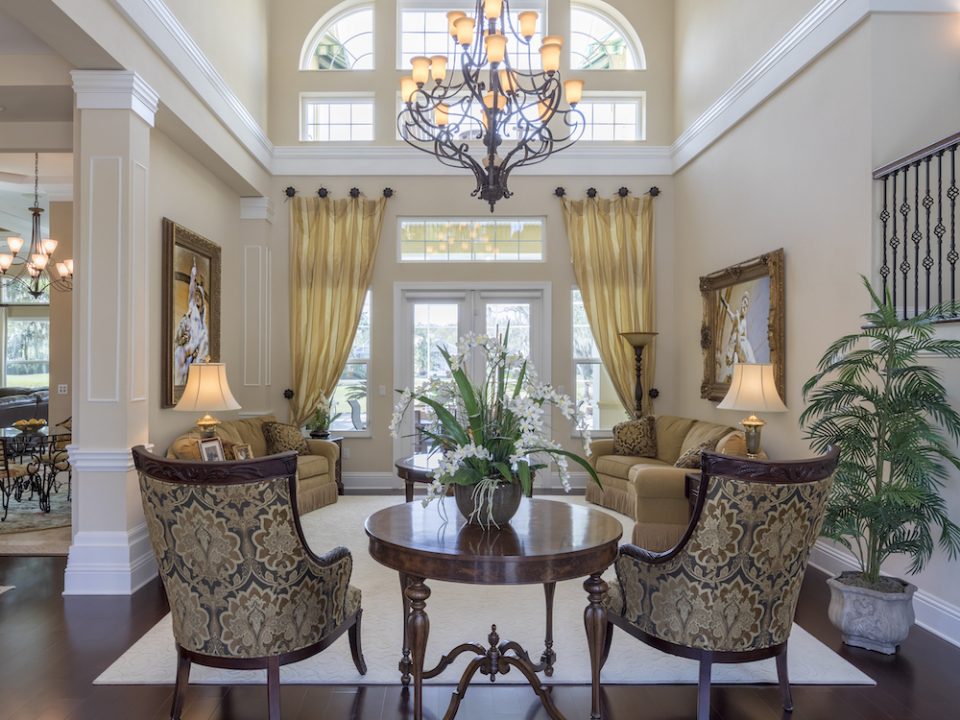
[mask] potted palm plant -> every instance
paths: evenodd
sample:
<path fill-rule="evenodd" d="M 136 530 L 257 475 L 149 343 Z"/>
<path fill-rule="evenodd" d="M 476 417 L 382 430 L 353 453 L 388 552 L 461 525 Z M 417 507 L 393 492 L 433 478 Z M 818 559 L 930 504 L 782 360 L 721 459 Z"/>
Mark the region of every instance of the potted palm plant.
<path fill-rule="evenodd" d="M 831 591 L 829 618 L 841 630 L 844 643 L 892 655 L 906 637 L 914 620 L 912 600 L 916 587 L 900 579 L 882 576 L 883 562 L 896 554 L 909 558 L 908 574 L 920 573 L 938 543 L 952 560 L 960 550 L 960 528 L 949 519 L 941 490 L 952 468 L 960 471 L 960 461 L 950 443 L 960 441 L 960 416 L 950 405 L 936 369 L 923 363 L 924 356 L 960 357 L 960 341 L 936 338 L 935 321 L 953 313 L 953 308 L 935 308 L 909 319 L 900 319 L 888 296 L 884 303 L 864 277 L 864 281 L 876 309 L 863 315 L 867 323 L 860 332 L 839 338 L 825 351 L 816 373 L 803 387 L 804 398 L 809 402 L 799 420 L 818 452 L 836 444 L 840 449 L 840 459 L 823 526 L 823 534 L 844 546 L 855 556 L 860 568 L 828 580 Z"/>
<path fill-rule="evenodd" d="M 455 356 L 442 346 L 437 346 L 450 371 L 450 380 L 431 381 L 417 393 L 407 389 L 401 391 L 390 426 L 391 435 L 396 438 L 403 418 L 415 400 L 431 408 L 435 418 L 431 426 L 422 430 L 439 459 L 425 504 L 446 494 L 447 486 L 453 485 L 459 511 L 472 523 L 487 527 L 504 525 L 518 509 L 522 495 L 531 495 L 536 470 L 546 467 L 545 460 L 556 462 L 564 488 L 569 490 L 569 459 L 578 464 L 599 484 L 597 474 L 586 459 L 563 448 L 551 438 L 545 419 L 546 413 L 553 405 L 582 431 L 585 445 L 589 454 L 590 432 L 584 417 L 568 397 L 538 379 L 535 369 L 522 355 L 507 352 L 508 329 L 501 338 L 472 334 L 460 339 Z M 469 356 L 474 353 L 482 354 L 484 373 L 481 382 L 474 382 L 468 374 Z"/>

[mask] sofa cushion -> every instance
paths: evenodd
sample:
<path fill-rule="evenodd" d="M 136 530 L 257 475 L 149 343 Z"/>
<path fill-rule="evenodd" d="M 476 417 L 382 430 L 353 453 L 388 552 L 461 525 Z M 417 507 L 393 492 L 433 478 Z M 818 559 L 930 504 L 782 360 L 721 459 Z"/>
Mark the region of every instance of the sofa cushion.
<path fill-rule="evenodd" d="M 656 418 L 657 451 L 656 458 L 671 465 L 679 458 L 684 440 L 690 429 L 696 421 L 694 419 L 663 415 Z"/>
<path fill-rule="evenodd" d="M 266 443 L 266 454 L 271 455 L 293 450 L 302 455 L 308 453 L 308 447 L 306 441 L 301 432 L 296 426 L 277 422 L 264 422 L 262 425 L 263 433 Z"/>
<path fill-rule="evenodd" d="M 596 472 L 625 480 L 630 478 L 630 471 L 634 466 L 645 465 L 651 465 L 664 466 L 666 464 L 651 458 L 635 456 L 619 455 L 608 455 L 597 457 Z"/>
<path fill-rule="evenodd" d="M 317 455 L 300 455 L 297 459 L 297 469 L 299 477 L 303 480 L 328 473 L 329 468 L 329 464 L 326 457 Z"/>
<path fill-rule="evenodd" d="M 619 423 L 613 427 L 614 444 L 613 449 L 615 455 L 629 456 L 645 458 L 657 456 L 657 443 L 654 417 L 647 417 Z"/>
<path fill-rule="evenodd" d="M 682 455 L 689 450 L 707 444 L 707 450 L 713 450 L 721 438 L 723 438 L 733 430 L 731 427 L 702 421 L 696 421 L 685 437 L 680 449 L 679 455 Z"/>

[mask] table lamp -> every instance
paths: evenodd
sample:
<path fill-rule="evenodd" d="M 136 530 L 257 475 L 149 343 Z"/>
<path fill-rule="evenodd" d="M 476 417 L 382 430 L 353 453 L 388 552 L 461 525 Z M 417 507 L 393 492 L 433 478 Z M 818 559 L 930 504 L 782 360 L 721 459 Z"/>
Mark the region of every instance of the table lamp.
<path fill-rule="evenodd" d="M 717 407 L 726 410 L 741 410 L 751 412 L 786 412 L 787 408 L 782 401 L 777 390 L 772 364 L 754 364 L 738 363 L 733 366 L 733 376 L 730 387 L 726 395 Z M 752 413 L 740 423 L 745 431 L 747 455 L 752 458 L 759 456 L 761 431 L 765 422 Z"/>
<path fill-rule="evenodd" d="M 178 411 L 207 413 L 196 422 L 205 437 L 212 437 L 216 426 L 220 424 L 220 420 L 212 416 L 209 412 L 241 409 L 240 405 L 233 396 L 228 385 L 224 363 L 194 363 L 189 366 L 187 382 L 182 395 L 174 409 Z"/>

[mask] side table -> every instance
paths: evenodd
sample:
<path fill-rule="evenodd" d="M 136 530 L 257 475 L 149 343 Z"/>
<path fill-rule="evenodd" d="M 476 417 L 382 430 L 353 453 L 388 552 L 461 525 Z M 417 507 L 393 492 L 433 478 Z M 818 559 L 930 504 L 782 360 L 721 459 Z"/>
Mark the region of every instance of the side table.
<path fill-rule="evenodd" d="M 311 432 L 310 437 L 314 439 L 320 439 L 329 441 L 335 443 L 338 447 L 339 452 L 334 471 L 335 475 L 335 480 L 337 487 L 337 494 L 340 496 L 344 495 L 344 488 L 342 478 L 342 457 L 344 436 L 329 434 L 321 434 Z"/>

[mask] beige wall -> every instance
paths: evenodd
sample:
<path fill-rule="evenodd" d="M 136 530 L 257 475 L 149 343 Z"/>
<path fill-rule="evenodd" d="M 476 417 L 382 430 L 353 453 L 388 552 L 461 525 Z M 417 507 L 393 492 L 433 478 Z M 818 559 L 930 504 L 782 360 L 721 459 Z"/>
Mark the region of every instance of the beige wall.
<path fill-rule="evenodd" d="M 266 129 L 268 122 L 267 92 L 268 26 L 272 11 L 275 18 L 280 9 L 278 3 L 267 0 L 164 0 L 240 100 L 261 126 Z"/>
<path fill-rule="evenodd" d="M 239 197 L 221 181 L 162 133 L 155 129 L 151 134 L 151 147 L 149 264 L 151 268 L 150 315 L 152 324 L 150 353 L 151 371 L 149 430 L 150 440 L 161 454 L 173 438 L 190 427 L 199 415 L 161 408 L 161 379 L 162 287 L 161 278 L 162 256 L 162 218 L 169 218 L 220 245 L 222 249 L 221 317 L 221 360 L 227 364 L 228 381 L 242 407 L 245 402 L 240 369 L 241 343 L 240 323 L 241 269 Z M 222 419 L 236 419 L 237 412 L 217 414 Z"/>
<path fill-rule="evenodd" d="M 868 302 L 857 275 L 872 273 L 874 237 L 872 167 L 956 130 L 960 101 L 956 94 L 937 91 L 955 82 L 955 60 L 960 42 L 955 16 L 948 24 L 939 16 L 878 16 L 858 28 L 677 175 L 677 259 L 674 271 L 678 325 L 686 334 L 679 339 L 678 397 L 661 405 L 663 410 L 730 423 L 737 421 L 737 413 L 717 410 L 714 403 L 699 398 L 702 361 L 697 339 L 701 310 L 697 279 L 702 274 L 781 246 L 786 252 L 787 414 L 768 416 L 763 443 L 773 457 L 801 457 L 809 451 L 797 421 L 803 406 L 800 389 L 828 344 L 844 333 L 856 331 Z M 954 604 L 960 603 L 960 568 L 938 553 L 927 571 L 915 580 L 921 588 Z M 960 404 L 960 375 L 956 361 L 937 361 L 944 371 L 953 404 Z M 960 521 L 960 475 L 954 473 L 945 493 L 952 517 Z M 903 573 L 903 564 L 893 562 L 887 571 Z"/>
<path fill-rule="evenodd" d="M 376 144 L 395 144 L 396 108 L 400 77 L 410 71 L 397 70 L 396 30 L 397 14 L 394 0 L 376 0 L 375 53 L 376 71 L 298 71 L 300 53 L 307 35 L 321 16 L 338 4 L 339 0 L 279 0 L 271 5 L 269 72 L 270 136 L 276 145 L 295 145 L 299 143 L 299 96 L 301 92 L 373 92 L 377 95 Z M 644 45 L 648 70 L 635 72 L 582 72 L 575 75 L 586 80 L 587 91 L 644 90 L 647 94 L 647 145 L 668 145 L 672 142 L 673 70 L 673 10 L 671 0 L 613 0 L 609 3 L 618 8 L 633 25 Z M 569 0 L 549 0 L 548 23 L 550 33 L 567 36 L 569 32 Z"/>
<path fill-rule="evenodd" d="M 817 4 L 817 0 L 675 0 L 675 84 L 674 125 L 675 135 L 679 135 L 810 10 Z"/>
<path fill-rule="evenodd" d="M 673 237 L 674 195 L 670 177 L 514 178 L 516 197 L 497 206 L 499 216 L 512 214 L 547 217 L 547 262 L 541 263 L 491 265 L 477 264 L 423 265 L 397 262 L 397 229 L 399 216 L 486 216 L 486 206 L 469 196 L 473 184 L 465 177 L 450 177 L 365 177 L 360 181 L 344 178 L 323 178 L 323 184 L 337 197 L 344 197 L 351 186 L 358 184 L 371 198 L 389 186 L 399 191 L 388 203 L 372 286 L 372 340 L 371 395 L 368 415 L 373 437 L 345 440 L 351 456 L 344 461 L 344 472 L 387 472 L 393 469 L 393 442 L 387 430 L 392 412 L 395 362 L 394 282 L 551 282 L 552 291 L 552 330 L 551 355 L 553 384 L 572 390 L 573 381 L 570 295 L 574 281 L 560 204 L 553 192 L 558 185 L 564 185 L 572 197 L 582 196 L 590 185 L 610 195 L 623 184 L 640 193 L 655 184 L 664 192 L 655 200 L 655 235 L 657 277 L 670 278 L 673 262 Z M 275 267 L 274 272 L 274 388 L 277 396 L 290 385 L 288 267 L 286 249 L 289 245 L 289 211 L 286 206 L 279 209 L 274 224 Z M 661 344 L 661 357 L 656 382 L 665 400 L 674 396 L 675 380 L 672 337 L 668 335 Z M 672 282 L 668 280 L 657 284 L 657 326 L 661 331 L 674 325 Z M 274 194 L 280 196 L 283 188 L 291 184 L 305 194 L 314 192 L 320 183 L 316 178 L 278 177 Z M 579 442 L 571 439 L 567 423 L 557 416 L 554 426 L 565 430 L 556 437 L 577 450 Z M 382 384 L 388 389 L 387 397 L 380 397 L 375 390 Z"/>
<path fill-rule="evenodd" d="M 51 291 L 50 312 L 50 324 L 49 407 L 48 418 L 51 425 L 62 422 L 72 415 L 72 293 Z M 50 232 L 52 237 L 58 240 L 56 258 L 66 258 L 73 257 L 73 202 L 50 202 Z M 57 384 L 66 384 L 69 392 L 63 395 L 57 393 Z"/>

